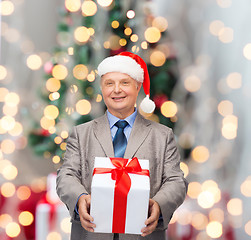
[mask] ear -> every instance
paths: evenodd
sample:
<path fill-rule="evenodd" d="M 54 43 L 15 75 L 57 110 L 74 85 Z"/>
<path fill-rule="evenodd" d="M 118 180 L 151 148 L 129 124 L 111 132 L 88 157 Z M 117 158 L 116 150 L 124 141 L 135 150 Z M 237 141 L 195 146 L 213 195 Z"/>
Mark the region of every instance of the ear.
<path fill-rule="evenodd" d="M 142 84 L 141 82 L 137 82 L 137 87 L 138 93 L 140 91 Z"/>

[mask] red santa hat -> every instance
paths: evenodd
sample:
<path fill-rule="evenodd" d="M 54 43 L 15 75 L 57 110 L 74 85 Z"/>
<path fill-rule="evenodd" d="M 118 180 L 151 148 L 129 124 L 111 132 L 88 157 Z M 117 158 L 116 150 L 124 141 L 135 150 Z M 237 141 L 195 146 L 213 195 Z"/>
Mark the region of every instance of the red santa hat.
<path fill-rule="evenodd" d="M 108 57 L 103 60 L 99 65 L 97 69 L 98 70 L 98 74 L 100 77 L 105 74 L 111 72 L 119 72 L 127 74 L 131 77 L 137 81 L 142 83 L 143 84 L 143 88 L 146 95 L 146 96 L 143 100 L 140 105 L 140 107 L 143 111 L 147 113 L 151 113 L 154 111 L 155 107 L 155 103 L 149 98 L 150 94 L 150 79 L 146 64 L 142 58 L 135 54 L 130 52 L 121 52 L 120 54 L 113 56 Z"/>

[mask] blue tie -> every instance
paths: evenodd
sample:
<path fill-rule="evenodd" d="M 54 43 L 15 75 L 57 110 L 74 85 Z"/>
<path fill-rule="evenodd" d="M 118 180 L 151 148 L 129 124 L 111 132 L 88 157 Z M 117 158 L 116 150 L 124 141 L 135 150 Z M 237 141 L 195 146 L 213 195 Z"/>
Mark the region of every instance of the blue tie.
<path fill-rule="evenodd" d="M 127 141 L 126 137 L 124 133 L 124 129 L 128 124 L 129 123 L 124 120 L 120 120 L 115 123 L 115 126 L 119 127 L 118 128 L 118 129 L 115 136 L 113 141 L 114 153 L 115 157 L 119 157 L 123 158 L 124 156 L 125 150 L 127 145 Z"/>

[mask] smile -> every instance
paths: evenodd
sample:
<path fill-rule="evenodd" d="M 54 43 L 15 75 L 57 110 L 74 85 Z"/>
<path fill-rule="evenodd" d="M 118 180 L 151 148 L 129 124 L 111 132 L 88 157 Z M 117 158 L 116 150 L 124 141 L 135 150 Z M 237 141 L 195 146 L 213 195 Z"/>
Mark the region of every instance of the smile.
<path fill-rule="evenodd" d="M 127 97 L 112 97 L 112 99 L 116 101 L 120 101 L 126 98 Z"/>

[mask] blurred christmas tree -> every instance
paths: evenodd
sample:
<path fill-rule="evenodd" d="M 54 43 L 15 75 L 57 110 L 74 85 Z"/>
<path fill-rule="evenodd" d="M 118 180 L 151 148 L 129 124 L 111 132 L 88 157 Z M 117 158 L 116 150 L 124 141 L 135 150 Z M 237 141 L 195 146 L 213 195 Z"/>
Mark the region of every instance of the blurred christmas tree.
<path fill-rule="evenodd" d="M 173 128 L 176 121 L 177 106 L 171 99 L 173 90 L 178 78 L 177 65 L 176 59 L 171 47 L 168 42 L 167 33 L 167 21 L 162 17 L 154 17 L 151 11 L 151 2 L 114 0 L 100 0 L 96 1 L 88 0 L 83 1 L 77 0 L 65 0 L 65 6 L 60 12 L 62 20 L 58 25 L 58 32 L 57 36 L 58 46 L 54 49 L 51 60 L 44 65 L 45 75 L 44 87 L 40 91 L 42 99 L 47 103 L 40 121 L 34 123 L 34 128 L 29 135 L 29 142 L 36 154 L 49 158 L 56 164 L 60 162 L 66 147 L 66 141 L 71 126 L 89 121 L 104 112 L 104 106 L 99 88 L 96 71 L 97 65 L 104 57 L 117 54 L 122 51 L 129 51 L 137 53 L 147 62 L 151 81 L 151 98 L 155 101 L 156 109 L 153 114 L 147 115 L 141 112 L 146 117 Z"/>

